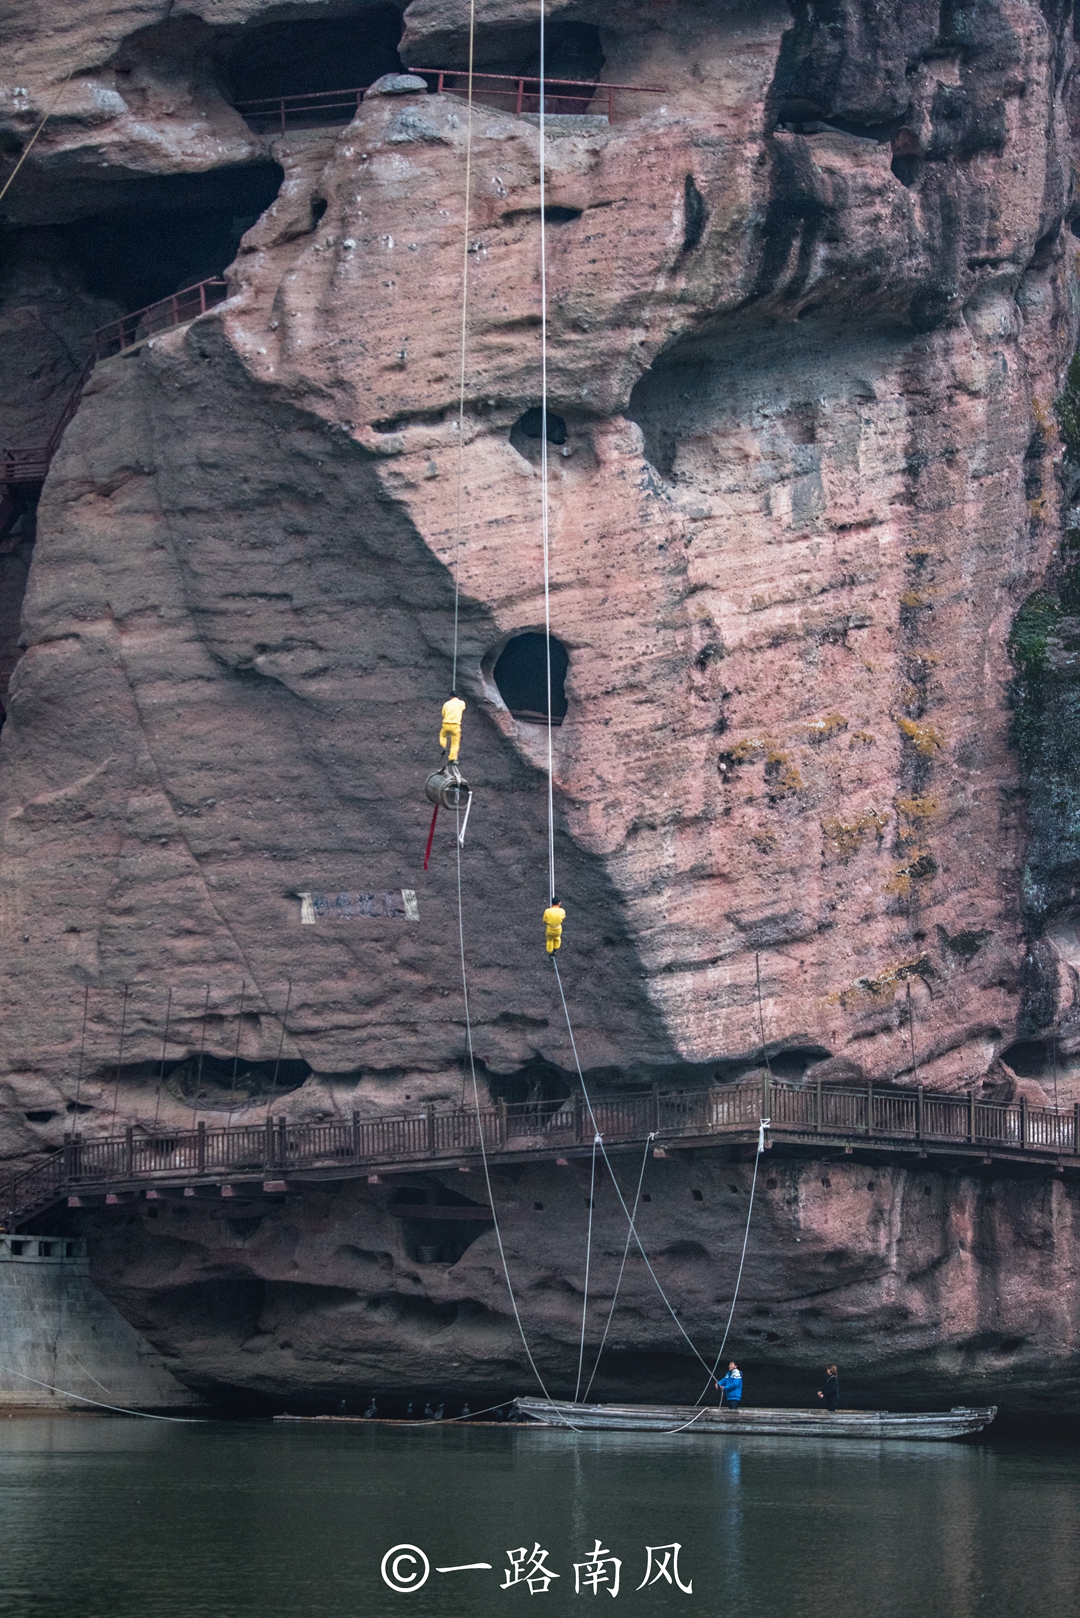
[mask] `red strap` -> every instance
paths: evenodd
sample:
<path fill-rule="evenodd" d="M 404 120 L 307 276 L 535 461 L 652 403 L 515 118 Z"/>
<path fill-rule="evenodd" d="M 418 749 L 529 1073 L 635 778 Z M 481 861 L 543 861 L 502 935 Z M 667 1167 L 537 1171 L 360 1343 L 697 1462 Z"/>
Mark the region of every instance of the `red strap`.
<path fill-rule="evenodd" d="M 439 804 L 436 804 L 433 812 L 423 865 L 423 870 L 427 870 L 432 847 L 438 813 Z"/>

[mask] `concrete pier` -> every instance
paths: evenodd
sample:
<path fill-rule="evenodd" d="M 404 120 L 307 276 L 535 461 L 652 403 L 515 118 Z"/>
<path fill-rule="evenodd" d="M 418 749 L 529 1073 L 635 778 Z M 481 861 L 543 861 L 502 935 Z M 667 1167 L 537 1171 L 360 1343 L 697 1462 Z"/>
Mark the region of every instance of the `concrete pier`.
<path fill-rule="evenodd" d="M 169 1372 L 161 1356 L 127 1323 L 91 1280 L 84 1238 L 3 1234 L 0 1238 L 0 1408 L 17 1406 L 44 1409 L 92 1409 L 86 1400 L 138 1410 L 163 1410 L 197 1406 L 198 1398 Z"/>

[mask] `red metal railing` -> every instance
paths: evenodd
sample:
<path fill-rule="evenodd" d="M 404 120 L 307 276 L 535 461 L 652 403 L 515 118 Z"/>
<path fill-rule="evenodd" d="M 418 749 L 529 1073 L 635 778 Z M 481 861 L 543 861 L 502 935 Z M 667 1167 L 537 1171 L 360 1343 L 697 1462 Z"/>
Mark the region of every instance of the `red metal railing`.
<path fill-rule="evenodd" d="M 65 1195 L 157 1184 L 175 1187 L 211 1178 L 305 1170 L 357 1172 L 395 1165 L 478 1157 L 482 1144 L 488 1154 L 549 1156 L 591 1143 L 594 1128 L 582 1093 L 563 1103 L 537 1106 L 526 1104 L 444 1111 L 430 1107 L 409 1115 L 292 1125 L 283 1118 L 236 1126 L 138 1132 L 131 1126 L 119 1137 L 74 1139 L 11 1181 L 1 1210 L 9 1225 L 23 1222 Z M 648 1091 L 593 1098 L 595 1123 L 607 1145 L 689 1140 L 756 1135 L 759 1119 L 769 1119 L 772 1137 L 831 1146 L 901 1146 L 917 1150 L 933 1145 L 962 1153 L 1059 1164 L 1064 1156 L 1080 1168 L 1080 1104 L 1064 1110 L 980 1101 L 974 1091 L 944 1095 L 921 1088 L 804 1086 L 766 1079 L 691 1091 Z"/>
<path fill-rule="evenodd" d="M 77 410 L 83 390 L 96 361 L 110 357 L 157 332 L 193 320 L 228 297 L 228 286 L 222 278 L 210 278 L 109 323 L 90 334 L 92 351 L 46 443 L 19 449 L 6 449 L 0 456 L 0 486 L 30 486 L 43 483 L 65 430 Z"/>
<path fill-rule="evenodd" d="M 538 77 L 473 73 L 473 98 L 479 106 L 501 108 L 519 114 L 539 112 L 542 87 L 546 114 L 581 114 L 593 109 L 614 122 L 617 96 L 663 94 L 663 87 L 549 79 L 541 81 Z M 277 127 L 282 134 L 290 127 L 330 125 L 349 122 L 354 117 L 368 86 L 344 90 L 237 102 L 237 109 L 253 128 Z M 432 91 L 464 97 L 469 94 L 469 74 L 463 70 L 408 69 L 404 70 L 427 80 Z"/>
<path fill-rule="evenodd" d="M 125 316 L 98 329 L 91 336 L 95 360 L 105 359 L 160 331 L 193 320 L 228 297 L 227 283 L 222 278 L 214 277 L 200 282 Z"/>

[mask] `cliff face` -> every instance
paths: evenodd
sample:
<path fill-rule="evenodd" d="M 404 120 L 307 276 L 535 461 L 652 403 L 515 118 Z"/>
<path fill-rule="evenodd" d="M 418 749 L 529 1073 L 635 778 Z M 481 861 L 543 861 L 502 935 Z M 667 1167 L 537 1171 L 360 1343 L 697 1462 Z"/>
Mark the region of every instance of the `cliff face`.
<path fill-rule="evenodd" d="M 467 773 L 476 793 L 462 860 L 464 938 L 477 1054 L 494 1090 L 559 1086 L 574 1063 L 538 924 L 547 891 L 545 729 L 513 715 L 495 672 L 500 652 L 544 623 L 538 429 L 540 145 L 535 119 L 425 91 L 368 95 L 348 126 L 258 133 L 233 107 L 247 97 L 362 83 L 391 67 L 401 20 L 392 6 L 309 7 L 285 24 L 260 0 L 88 10 L 51 36 L 11 23 L 20 81 L 0 107 L 13 151 L 60 90 L 55 112 L 7 196 L 0 361 L 27 396 L 24 443 L 61 407 L 90 325 L 229 266 L 225 304 L 96 368 L 45 485 L 0 758 L 6 1016 L 0 1036 L 11 1155 L 58 1142 L 76 1106 L 85 1130 L 186 1119 L 199 1052 L 207 1107 L 228 1106 L 258 1118 L 271 1077 L 292 1117 L 459 1097 L 464 1049 L 454 848 L 446 827 L 424 874 L 425 780 L 451 678 L 457 580 Z M 1069 103 L 1074 65 L 1070 10 L 1044 3 L 812 7 L 594 4 L 552 5 L 552 76 L 661 88 L 617 93 L 614 120 L 555 116 L 546 146 L 551 628 L 569 654 L 566 718 L 554 735 L 557 884 L 569 915 L 562 961 L 580 1055 L 599 1083 L 696 1080 L 753 1066 L 765 1041 L 781 1071 L 911 1078 L 944 1087 L 1056 1075 L 1061 1100 L 1080 1094 L 1070 1058 L 1076 982 L 1069 813 L 1054 790 L 1056 720 L 1030 720 L 1031 635 L 1016 637 L 1060 582 L 1061 452 L 1054 411 L 1075 337 Z M 964 1252 L 994 1251 L 991 1283 L 973 1278 L 960 1325 L 934 1312 L 912 1280 L 930 1249 L 912 1222 L 878 1283 L 919 1321 L 892 1353 L 906 1366 L 984 1339 L 1017 1272 L 1031 1189 L 995 1216 L 956 1185 L 942 1219 L 974 1233 Z M 400 61 L 453 68 L 466 60 L 465 4 L 417 0 L 405 10 Z M 477 65 L 495 73 L 533 70 L 535 7 L 491 0 L 478 6 Z M 304 926 L 301 894 L 415 892 L 419 918 L 322 916 Z M 484 1362 L 506 1324 L 464 1257 L 450 1272 Z M 119 1251 L 99 1262 L 150 1321 L 158 1232 L 148 1227 L 134 1282 Z M 805 1212 L 819 1242 L 828 1332 L 857 1306 L 827 1279 L 834 1211 Z M 181 1265 L 194 1286 L 233 1273 L 201 1224 Z M 304 1234 L 288 1286 L 350 1288 Z M 196 1355 L 199 1377 L 244 1383 L 228 1332 Z M 762 1226 L 761 1291 L 797 1308 Z M 364 1336 L 377 1359 L 397 1342 L 376 1309 Z M 1052 1327 L 1032 1366 L 1060 1362 L 1069 1332 Z M 458 425 L 463 265 L 468 266 L 462 432 Z M 314 1375 L 278 1360 L 267 1387 Z M 1050 864 L 1052 900 L 1030 898 Z"/>

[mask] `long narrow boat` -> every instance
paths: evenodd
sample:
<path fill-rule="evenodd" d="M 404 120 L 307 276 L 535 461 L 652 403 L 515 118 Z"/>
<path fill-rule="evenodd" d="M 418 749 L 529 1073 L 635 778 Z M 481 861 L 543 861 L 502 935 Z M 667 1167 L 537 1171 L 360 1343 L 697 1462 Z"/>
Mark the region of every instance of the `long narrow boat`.
<path fill-rule="evenodd" d="M 513 1403 L 518 1414 L 542 1425 L 592 1431 L 635 1431 L 743 1434 L 821 1438 L 830 1437 L 932 1441 L 954 1439 L 978 1432 L 993 1422 L 997 1406 L 978 1408 L 959 1407 L 946 1412 L 895 1413 L 880 1411 L 805 1409 L 743 1408 L 736 1413 L 729 1407 L 592 1404 L 518 1396 Z"/>

